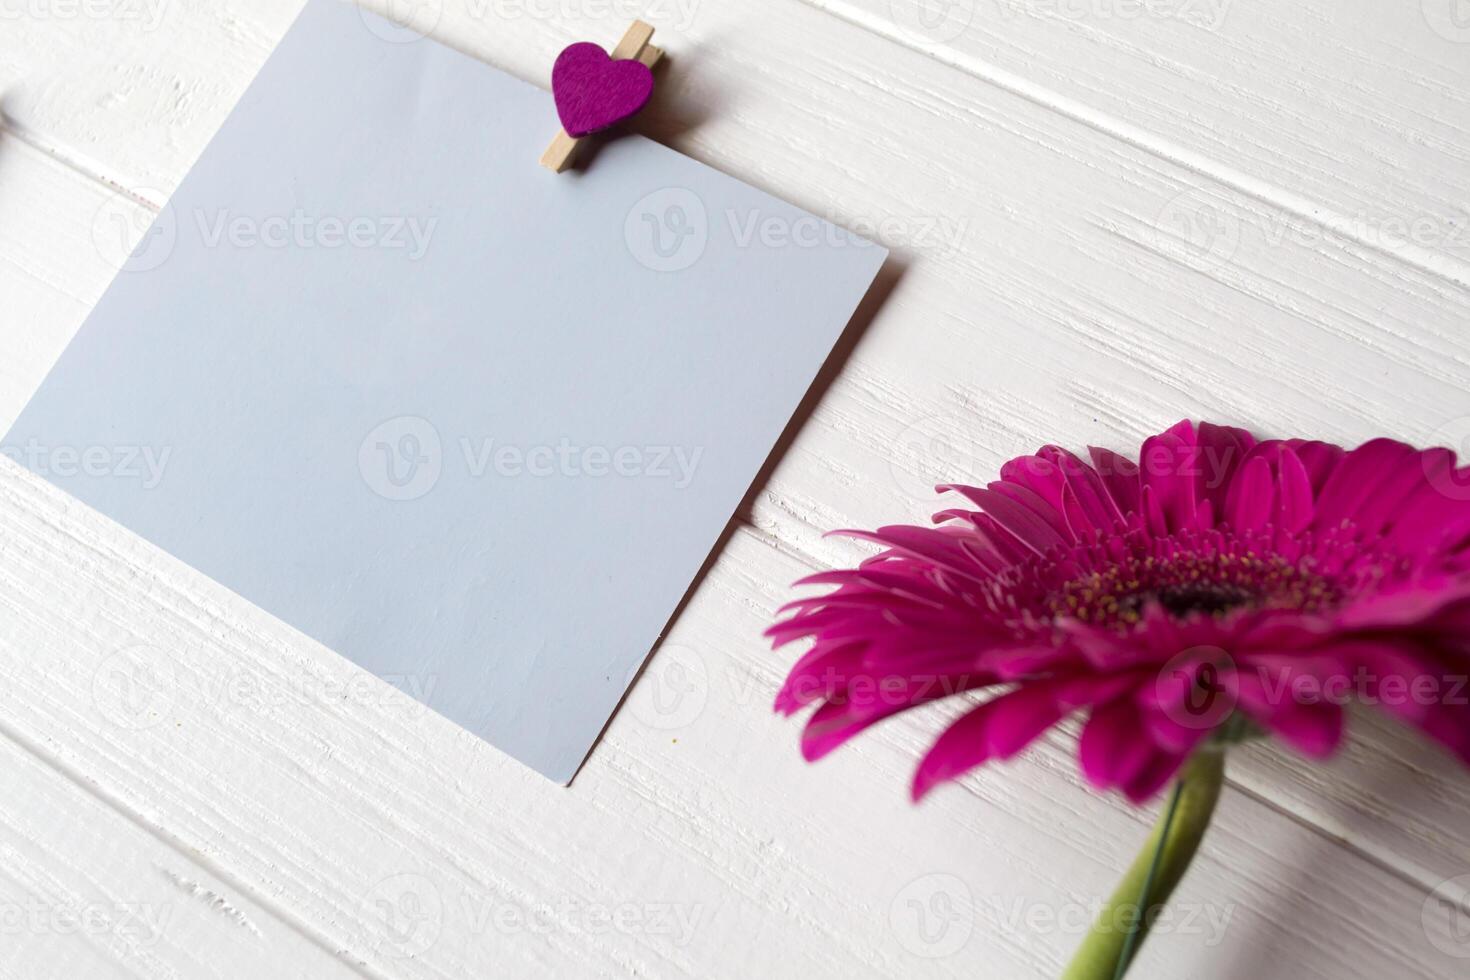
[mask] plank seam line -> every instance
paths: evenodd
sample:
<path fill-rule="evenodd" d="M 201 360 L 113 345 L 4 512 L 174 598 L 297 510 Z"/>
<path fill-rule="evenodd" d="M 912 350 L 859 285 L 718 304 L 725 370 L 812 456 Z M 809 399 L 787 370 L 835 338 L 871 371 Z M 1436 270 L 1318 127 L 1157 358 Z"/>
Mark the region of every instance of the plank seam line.
<path fill-rule="evenodd" d="M 1227 767 L 1226 784 L 1257 803 L 1343 849 L 1374 867 L 1411 886 L 1422 889 L 1427 893 L 1433 891 L 1437 883 L 1421 879 L 1412 869 L 1395 867 L 1381 856 L 1335 833 L 1304 815 L 1290 809 L 1231 777 Z M 742 514 L 741 522 L 745 531 L 761 543 L 807 566 L 814 572 L 828 570 L 828 564 L 811 555 L 799 546 L 780 538 L 758 527 Z"/>
<path fill-rule="evenodd" d="M 999 66 L 911 38 L 877 15 L 849 8 L 829 0 L 800 0 L 810 6 L 865 31 L 990 84 L 1016 96 L 1193 173 L 1230 188 L 1258 202 L 1286 212 L 1367 249 L 1462 287 L 1470 287 L 1470 263 L 1425 246 L 1409 243 L 1391 245 L 1363 233 L 1360 222 L 1300 195 L 1181 145 L 1151 131 L 1065 95 Z"/>
<path fill-rule="evenodd" d="M 1229 778 L 1227 761 L 1227 782 L 1244 795 L 1271 811 L 1298 825 L 1315 833 L 1391 876 L 1410 885 L 1423 889 L 1426 895 L 1435 891 L 1443 879 L 1425 880 L 1409 869 L 1396 867 L 1380 854 L 1364 848 L 1320 825 L 1313 822 L 1306 817 L 1250 787 L 1235 782 Z"/>
<path fill-rule="evenodd" d="M 262 894 L 202 852 L 184 855 L 179 843 L 169 838 L 165 832 L 94 782 L 84 777 L 61 758 L 26 737 L 7 721 L 0 719 L 0 735 L 85 793 L 142 830 L 181 858 L 204 868 L 219 881 L 245 894 L 287 926 L 340 963 L 367 980 L 388 980 L 388 976 L 375 970 L 368 963 L 347 958 L 345 949 L 325 936 L 318 934 L 313 925 L 269 896 Z M 1227 776 L 1226 783 L 1253 801 L 1278 814 L 1396 879 L 1428 893 L 1435 887 L 1407 870 L 1388 863 L 1384 859 Z M 803 549 L 760 528 L 743 515 L 738 520 L 739 529 L 758 542 L 815 570 L 827 567 L 825 563 Z"/>
<path fill-rule="evenodd" d="M 0 116 L 0 134 L 6 134 L 87 180 L 101 184 L 113 192 L 122 194 L 142 206 L 156 213 L 161 211 L 165 202 L 156 202 L 130 191 L 124 184 L 105 175 L 100 167 L 94 164 L 90 165 L 80 157 L 65 152 L 19 124 L 12 117 Z"/>
<path fill-rule="evenodd" d="M 392 980 L 391 976 L 379 972 L 363 961 L 348 958 L 346 949 L 317 932 L 311 923 L 245 883 L 205 854 L 192 848 L 186 854 L 181 842 L 170 839 L 159 826 L 152 824 L 123 801 L 115 798 L 96 783 L 86 778 L 58 756 L 27 738 L 8 721 L 0 718 L 0 736 L 37 760 L 39 764 L 56 773 L 71 784 L 156 840 L 182 860 L 204 868 L 222 883 L 241 892 L 307 941 L 325 952 L 334 960 L 366 980 Z"/>
<path fill-rule="evenodd" d="M 992 85 L 1033 104 L 1237 192 L 1267 206 L 1279 209 L 1373 252 L 1462 288 L 1470 287 L 1470 264 L 1429 247 L 1408 243 L 1391 245 L 1364 234 L 1360 223 L 1343 214 L 1166 139 L 1141 126 L 1137 126 L 997 66 L 909 38 L 875 15 L 840 7 L 826 0 L 799 0 L 805 4 L 861 30 Z M 123 194 L 154 212 L 160 212 L 167 201 L 152 201 L 129 190 L 121 180 L 107 177 L 102 166 L 90 162 L 35 134 L 8 116 L 0 116 L 0 132 L 5 132 L 84 177 Z"/>

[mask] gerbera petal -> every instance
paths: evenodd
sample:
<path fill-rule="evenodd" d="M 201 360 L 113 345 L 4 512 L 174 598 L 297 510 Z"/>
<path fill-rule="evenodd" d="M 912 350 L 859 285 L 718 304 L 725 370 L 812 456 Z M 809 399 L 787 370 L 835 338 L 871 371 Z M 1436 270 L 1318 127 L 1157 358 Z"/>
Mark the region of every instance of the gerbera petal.
<path fill-rule="evenodd" d="M 1313 490 L 1314 498 L 1319 494 L 1329 478 L 1340 463 L 1345 454 L 1341 447 L 1319 441 L 1297 440 L 1288 440 L 1283 444 L 1294 453 L 1301 462 L 1308 475 Z"/>
<path fill-rule="evenodd" d="M 950 486 L 942 489 L 956 490 L 977 504 L 1003 529 L 1037 555 L 1044 555 L 1050 550 L 1067 543 L 1053 525 L 1016 500 L 993 489 L 958 486 Z"/>
<path fill-rule="evenodd" d="M 955 536 L 944 533 L 941 529 L 910 526 L 884 526 L 873 532 L 854 530 L 835 531 L 830 534 L 870 541 L 933 564 L 946 571 L 985 583 L 990 578 L 987 569 L 976 560 L 975 552 L 966 550 Z"/>
<path fill-rule="evenodd" d="M 1148 739 L 1139 737 L 1140 724 L 1137 709 L 1125 699 L 1117 700 L 1094 708 L 1082 732 L 1079 742 L 1079 760 L 1086 778 L 1099 789 L 1111 789 L 1134 779 L 1152 759 L 1155 749 Z"/>
<path fill-rule="evenodd" d="M 1140 456 L 1141 481 L 1145 491 L 1152 494 L 1157 510 L 1151 516 L 1153 533 L 1162 535 L 1194 527 L 1203 472 L 1199 450 L 1191 432 L 1187 440 L 1171 431 L 1151 438 L 1144 443 Z"/>
<path fill-rule="evenodd" d="M 1426 475 L 1426 479 L 1403 502 L 1387 535 L 1390 544 L 1398 549 L 1422 552 L 1454 546 L 1463 539 L 1470 526 L 1470 483 L 1465 482 L 1459 470 L 1444 471 L 1440 470 Z"/>
<path fill-rule="evenodd" d="M 1143 804 L 1155 796 L 1177 773 L 1187 758 L 1186 754 L 1176 754 L 1155 750 L 1147 764 L 1131 779 L 1122 785 L 1125 796 L 1134 804 Z"/>
<path fill-rule="evenodd" d="M 1041 495 L 1027 487 L 1002 480 L 989 484 L 988 488 L 1020 505 L 1050 526 L 1064 542 L 1073 540 L 1066 521 L 1059 507 L 1055 506 Z"/>
<path fill-rule="evenodd" d="M 1432 487 L 1454 468 L 1455 454 L 1446 448 L 1407 453 L 1402 463 L 1381 479 L 1352 515 L 1353 522 L 1362 534 L 1377 536 L 1404 512 L 1407 501 L 1427 484 Z"/>
<path fill-rule="evenodd" d="M 1238 681 L 1241 703 L 1248 715 L 1265 728 L 1305 755 L 1320 758 L 1330 755 L 1337 748 L 1343 732 L 1344 714 L 1342 705 L 1330 701 L 1320 683 L 1304 686 L 1289 684 L 1273 691 L 1265 690 L 1259 676 L 1244 674 Z"/>
<path fill-rule="evenodd" d="M 1225 514 L 1226 496 L 1236 472 L 1244 463 L 1247 454 L 1256 444 L 1254 437 L 1243 429 L 1203 422 L 1198 427 L 1199 462 L 1202 469 L 1204 499 L 1210 502 L 1215 515 Z"/>
<path fill-rule="evenodd" d="M 1080 537 L 1084 530 L 1108 530 L 1124 519 L 1123 512 L 1119 509 L 1096 470 L 1074 455 L 1058 447 L 1047 447 L 1042 451 L 1057 464 L 1064 477 L 1063 501 L 1072 500 L 1078 519 L 1069 514 L 1069 522 Z"/>
<path fill-rule="evenodd" d="M 1286 449 L 1280 455 L 1277 466 L 1277 509 L 1274 522 L 1280 529 L 1291 535 L 1299 534 L 1311 525 L 1315 512 L 1314 493 L 1309 473 L 1297 453 Z"/>
<path fill-rule="evenodd" d="M 1000 470 L 1002 481 L 1026 487 L 1042 498 L 1054 509 L 1060 511 L 1062 504 L 1062 489 L 1065 483 L 1065 474 L 1045 449 L 1034 455 L 1018 457 L 1004 464 Z"/>
<path fill-rule="evenodd" d="M 871 726 L 896 714 L 919 705 L 983 686 L 983 682 L 975 676 L 932 676 L 876 679 L 858 692 L 847 692 L 842 699 L 826 702 L 812 714 L 803 732 L 801 747 L 806 761 L 815 761 Z"/>
<path fill-rule="evenodd" d="M 1215 730 L 1215 726 L 1202 724 L 1187 711 L 1144 710 L 1139 712 L 1142 730 L 1146 733 L 1151 744 L 1164 752 L 1174 754 L 1184 754 L 1191 751 Z M 1226 718 L 1220 717 L 1216 721 L 1223 722 Z"/>
<path fill-rule="evenodd" d="M 1276 509 L 1276 497 L 1270 465 L 1263 457 L 1255 457 L 1245 464 L 1229 490 L 1225 519 L 1231 528 L 1245 532 L 1258 530 L 1266 526 Z"/>
<path fill-rule="evenodd" d="M 992 759 L 1005 759 L 1015 755 L 1061 718 L 1065 709 L 1056 700 L 1057 684 L 1053 682 L 1024 685 L 972 709 L 943 732 L 924 756 L 915 774 L 912 790 L 913 798 L 918 801 L 939 783 L 958 778 L 978 766 Z"/>
<path fill-rule="evenodd" d="M 1192 420 L 1184 419 L 1175 424 L 1160 435 L 1174 437 L 1191 444 L 1196 443 L 1196 428 Z"/>
<path fill-rule="evenodd" d="M 1328 479 L 1317 500 L 1314 527 L 1331 530 L 1355 517 L 1359 509 L 1383 483 L 1394 478 L 1400 467 L 1415 452 L 1411 446 L 1389 439 L 1374 439 L 1348 454 Z"/>
<path fill-rule="evenodd" d="M 1094 468 L 1109 496 L 1120 513 L 1124 516 L 1138 512 L 1140 487 L 1138 466 L 1132 461 L 1107 449 L 1088 447 Z"/>

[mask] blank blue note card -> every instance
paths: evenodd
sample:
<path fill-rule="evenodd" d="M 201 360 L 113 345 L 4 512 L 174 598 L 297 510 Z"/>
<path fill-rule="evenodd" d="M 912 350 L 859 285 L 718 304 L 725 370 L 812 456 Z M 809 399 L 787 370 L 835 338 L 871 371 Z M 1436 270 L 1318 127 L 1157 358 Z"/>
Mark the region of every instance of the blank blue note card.
<path fill-rule="evenodd" d="M 312 0 L 4 439 L 3 452 L 81 501 L 367 670 L 401 685 L 436 711 L 556 781 L 570 781 L 668 622 L 886 258 L 884 250 L 651 141 L 632 135 L 607 142 L 584 172 L 555 175 L 537 164 L 558 119 L 547 93 L 337 0 Z"/>

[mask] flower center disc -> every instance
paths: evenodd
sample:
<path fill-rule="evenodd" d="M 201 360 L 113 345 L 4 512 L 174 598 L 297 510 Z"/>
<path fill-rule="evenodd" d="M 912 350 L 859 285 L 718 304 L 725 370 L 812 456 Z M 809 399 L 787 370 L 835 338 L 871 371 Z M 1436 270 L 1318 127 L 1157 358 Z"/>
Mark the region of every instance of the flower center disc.
<path fill-rule="evenodd" d="M 1278 556 L 1261 556 L 1255 553 L 1206 552 L 1122 558 L 1104 567 L 1065 582 L 1051 592 L 1047 601 L 1053 616 L 1124 629 L 1138 623 L 1147 607 L 1156 603 L 1174 618 L 1183 619 L 1199 615 L 1218 617 L 1243 608 L 1281 608 L 1311 612 L 1332 607 L 1342 598 L 1339 591 L 1330 581 L 1301 564 Z"/>

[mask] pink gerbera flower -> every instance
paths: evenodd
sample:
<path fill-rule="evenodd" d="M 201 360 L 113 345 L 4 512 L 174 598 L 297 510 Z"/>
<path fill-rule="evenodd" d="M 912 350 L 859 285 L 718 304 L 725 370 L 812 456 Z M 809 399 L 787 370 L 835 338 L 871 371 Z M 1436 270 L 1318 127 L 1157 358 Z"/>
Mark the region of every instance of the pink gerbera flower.
<path fill-rule="evenodd" d="M 1143 802 L 1164 787 L 1202 740 L 1261 729 L 1310 756 L 1327 756 L 1340 742 L 1349 701 L 1373 703 L 1420 728 L 1470 763 L 1470 477 L 1448 449 L 1422 450 L 1381 438 L 1350 452 L 1319 441 L 1258 441 L 1241 429 L 1185 421 L 1143 443 L 1137 463 L 1105 450 L 1091 449 L 1091 465 L 1054 445 L 1008 463 L 988 487 L 948 486 L 972 505 L 936 514 L 937 527 L 896 526 L 847 534 L 876 542 L 886 549 L 854 569 L 821 573 L 803 581 L 837 588 L 788 605 L 794 614 L 768 630 L 778 646 L 808 636 L 816 642 L 792 670 L 775 703 L 784 714 L 817 703 L 803 735 L 803 754 L 813 760 L 895 712 L 964 691 L 991 692 L 946 729 L 921 760 L 912 786 L 915 798 L 989 760 L 1011 758 L 1062 718 L 1084 715 L 1078 754 L 1089 781 Z"/>

